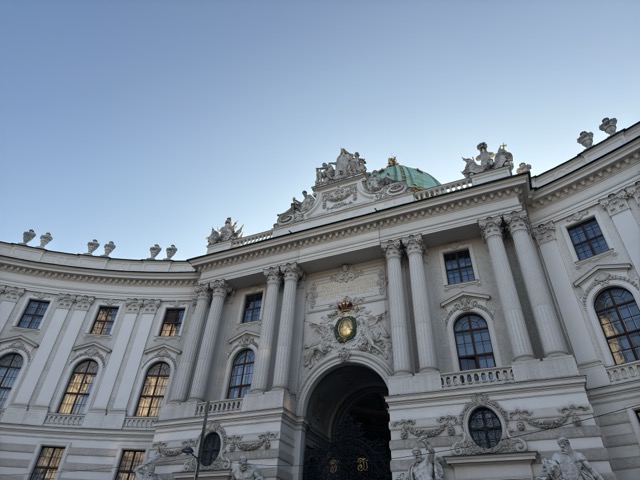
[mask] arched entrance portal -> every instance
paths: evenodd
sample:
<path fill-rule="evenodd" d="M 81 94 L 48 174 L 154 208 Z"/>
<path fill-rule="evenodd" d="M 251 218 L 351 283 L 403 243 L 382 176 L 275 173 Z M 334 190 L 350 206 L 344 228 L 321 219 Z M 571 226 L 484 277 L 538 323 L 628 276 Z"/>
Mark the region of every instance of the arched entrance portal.
<path fill-rule="evenodd" d="M 385 383 L 374 371 L 362 366 L 349 365 L 340 367 L 330 372 L 319 382 L 312 395 L 308 404 L 306 417 L 308 424 L 305 447 L 304 480 L 347 480 L 354 479 L 391 480 L 389 443 L 390 439 L 388 410 L 384 399 L 388 392 Z"/>

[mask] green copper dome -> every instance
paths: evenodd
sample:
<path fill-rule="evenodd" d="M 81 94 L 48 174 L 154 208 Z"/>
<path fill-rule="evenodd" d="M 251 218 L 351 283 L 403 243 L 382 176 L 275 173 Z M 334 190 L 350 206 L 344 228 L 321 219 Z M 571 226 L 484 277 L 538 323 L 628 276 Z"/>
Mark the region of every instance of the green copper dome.
<path fill-rule="evenodd" d="M 416 168 L 407 167 L 398 163 L 395 157 L 389 158 L 387 167 L 379 170 L 380 179 L 388 178 L 394 181 L 401 181 L 407 184 L 408 188 L 421 189 L 428 189 L 442 184 L 429 174 Z"/>

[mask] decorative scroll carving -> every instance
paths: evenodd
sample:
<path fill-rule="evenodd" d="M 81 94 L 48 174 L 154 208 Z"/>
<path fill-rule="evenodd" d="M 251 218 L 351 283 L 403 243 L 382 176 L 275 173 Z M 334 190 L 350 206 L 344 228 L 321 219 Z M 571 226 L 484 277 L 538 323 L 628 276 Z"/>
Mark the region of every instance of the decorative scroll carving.
<path fill-rule="evenodd" d="M 455 425 L 458 425 L 458 418 L 453 415 L 447 415 L 436 418 L 436 420 L 439 424 L 439 426 L 432 428 L 415 428 L 416 420 L 409 420 L 401 419 L 400 421 L 392 422 L 391 427 L 394 428 L 400 427 L 401 431 L 401 438 L 407 440 L 410 434 L 416 437 L 434 437 L 439 435 L 446 430 L 449 436 L 453 436 L 456 434 Z"/>
<path fill-rule="evenodd" d="M 612 216 L 616 214 L 629 209 L 628 199 L 630 195 L 626 190 L 622 190 L 616 193 L 608 195 L 605 199 L 599 200 L 599 204 L 606 209 L 609 215 Z"/>
<path fill-rule="evenodd" d="M 219 422 L 210 422 L 203 436 L 199 437 L 194 440 L 190 440 L 183 442 L 181 447 L 179 447 L 179 452 L 175 453 L 177 449 L 166 449 L 164 442 L 151 445 L 159 445 L 159 452 L 164 455 L 171 456 L 176 456 L 182 453 L 182 448 L 190 447 L 197 452 L 199 447 L 199 442 L 208 435 L 215 432 L 220 437 L 221 443 L 221 448 L 218 457 L 213 461 L 211 465 L 205 466 L 201 464 L 200 471 L 211 470 L 225 470 L 230 468 L 231 464 L 231 460 L 225 456 L 229 449 L 229 438 L 226 433 L 225 429 L 221 426 Z M 183 466 L 183 471 L 194 471 L 196 466 L 196 459 L 191 455 L 185 462 Z"/>
<path fill-rule="evenodd" d="M 612 281 L 621 281 L 629 284 L 633 286 L 638 290 L 640 290 L 640 287 L 637 281 L 635 281 L 627 277 L 616 275 L 606 272 L 600 272 L 594 276 L 592 283 L 586 288 L 582 297 L 582 304 L 586 307 L 588 298 L 590 293 L 593 289 L 601 287 L 607 285 Z"/>
<path fill-rule="evenodd" d="M 87 348 L 83 351 L 79 352 L 74 356 L 70 359 L 69 364 L 73 364 L 76 360 L 80 358 L 87 357 L 99 360 L 103 368 L 107 364 L 105 356 L 99 349 L 93 346 Z"/>
<path fill-rule="evenodd" d="M 581 426 L 581 420 L 577 413 L 578 411 L 585 412 L 585 413 L 590 411 L 590 406 L 577 406 L 573 403 L 571 403 L 566 407 L 559 408 L 558 411 L 561 415 L 561 417 L 550 419 L 539 419 L 531 418 L 532 412 L 525 410 L 517 409 L 509 413 L 509 418 L 513 419 L 517 419 L 517 427 L 519 431 L 525 431 L 525 423 L 536 428 L 543 429 L 554 429 L 566 424 L 569 420 L 576 426 Z"/>
<path fill-rule="evenodd" d="M 229 347 L 228 354 L 227 352 L 227 357 L 230 357 L 234 351 L 252 346 L 257 350 L 259 346 L 254 335 L 246 333 L 245 334 L 236 339 Z"/>
<path fill-rule="evenodd" d="M 17 302 L 19 299 L 26 291 L 24 288 L 20 288 L 9 286 L 0 287 L 0 294 L 4 295 L 5 299 L 10 301 Z"/>
<path fill-rule="evenodd" d="M 447 326 L 453 316 L 461 312 L 467 312 L 475 309 L 483 311 L 489 318 L 494 319 L 494 312 L 486 306 L 486 302 L 491 298 L 488 296 L 480 296 L 472 294 L 459 294 L 458 298 L 454 297 L 452 298 L 456 300 L 443 318 Z M 447 302 L 443 302 L 442 306 L 447 306 Z"/>
<path fill-rule="evenodd" d="M 135 298 L 131 299 L 127 299 L 125 302 L 126 313 L 138 313 L 140 309 L 143 305 L 143 301 Z"/>
<path fill-rule="evenodd" d="M 5 355 L 4 354 L 8 351 L 18 352 L 19 351 L 23 352 L 27 358 L 29 363 L 32 360 L 31 349 L 28 349 L 24 342 L 17 340 L 10 344 L 6 349 L 0 350 L 0 357 Z"/>
<path fill-rule="evenodd" d="M 335 274 L 330 277 L 331 280 L 340 283 L 347 283 L 361 276 L 364 272 L 363 270 L 357 269 L 354 267 L 346 264 L 341 267 L 341 271 L 339 273 Z"/>
<path fill-rule="evenodd" d="M 539 245 L 552 241 L 556 239 L 555 234 L 555 227 L 553 221 L 549 221 L 531 229 L 534 237 Z"/>
<path fill-rule="evenodd" d="M 157 299 L 145 299 L 143 302 L 143 313 L 148 314 L 155 314 L 157 310 L 161 303 L 161 300 Z"/>
<path fill-rule="evenodd" d="M 241 443 L 243 437 L 240 435 L 229 436 L 228 439 L 229 442 L 228 451 L 233 453 L 236 449 L 242 451 L 250 451 L 257 450 L 261 448 L 267 449 L 271 449 L 271 440 L 274 440 L 278 438 L 278 433 L 267 432 L 258 436 L 258 441 Z"/>
<path fill-rule="evenodd" d="M 590 214 L 588 210 L 583 210 L 585 211 L 575 213 L 570 217 L 566 219 L 567 224 L 568 223 L 576 223 L 580 221 Z"/>
<path fill-rule="evenodd" d="M 352 184 L 350 185 L 340 186 L 337 188 L 328 192 L 324 192 L 322 195 L 322 208 L 326 210 L 331 210 L 341 208 L 349 205 L 357 200 L 357 184 Z M 333 204 L 328 207 L 327 203 Z"/>
<path fill-rule="evenodd" d="M 77 310 L 86 311 L 90 308 L 95 299 L 95 297 L 91 296 L 80 296 L 76 297 L 76 305 L 75 305 Z"/>
<path fill-rule="evenodd" d="M 58 297 L 58 307 L 62 309 L 70 309 L 75 301 L 75 297 L 71 295 L 67 294 L 59 294 Z"/>

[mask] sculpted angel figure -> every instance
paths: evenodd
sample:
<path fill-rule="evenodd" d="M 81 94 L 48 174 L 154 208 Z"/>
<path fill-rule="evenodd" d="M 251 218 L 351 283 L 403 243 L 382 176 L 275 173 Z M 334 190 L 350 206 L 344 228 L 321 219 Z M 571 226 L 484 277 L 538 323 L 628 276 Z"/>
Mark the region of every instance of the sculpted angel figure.
<path fill-rule="evenodd" d="M 304 355 L 304 366 L 307 367 L 313 366 L 316 360 L 330 352 L 333 348 L 331 339 L 333 333 L 331 324 L 317 324 L 309 321 L 309 325 L 316 331 L 316 336 L 315 340 L 308 344 L 304 344 L 304 348 L 308 350 Z"/>

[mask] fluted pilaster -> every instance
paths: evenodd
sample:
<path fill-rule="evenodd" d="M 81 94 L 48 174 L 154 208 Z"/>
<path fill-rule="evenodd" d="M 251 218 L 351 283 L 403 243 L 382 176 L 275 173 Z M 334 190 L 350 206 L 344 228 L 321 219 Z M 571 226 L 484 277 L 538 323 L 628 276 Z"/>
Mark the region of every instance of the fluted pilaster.
<path fill-rule="evenodd" d="M 492 265 L 494 272 L 506 325 L 515 360 L 533 359 L 533 353 L 522 310 L 515 286 L 514 279 L 510 267 L 503 240 L 501 228 L 502 221 L 501 217 L 489 217 L 478 222 L 483 236 L 488 246 Z"/>
<path fill-rule="evenodd" d="M 401 267 L 401 261 L 402 249 L 400 240 L 393 240 L 385 242 L 382 246 L 387 262 L 388 287 L 388 294 L 390 309 L 390 314 L 391 332 L 393 347 L 394 373 L 411 373 L 408 337 L 408 333 L 406 321 L 406 311 L 404 301 L 404 291 Z"/>
<path fill-rule="evenodd" d="M 413 235 L 401 240 L 404 246 L 409 260 L 409 264 L 415 328 L 420 370 L 436 369 L 435 345 L 434 341 L 433 330 L 427 293 L 428 289 L 424 271 L 423 256 L 426 252 L 421 235 Z"/>
<path fill-rule="evenodd" d="M 270 370 L 272 350 L 275 332 L 276 323 L 275 321 L 279 286 L 282 280 L 282 276 L 278 267 L 271 267 L 262 271 L 267 279 L 267 284 L 263 306 L 264 310 L 260 335 L 260 347 L 257 353 L 254 368 L 251 391 L 254 392 L 263 392 L 267 390 L 268 386 L 268 375 Z"/>
<path fill-rule="evenodd" d="M 214 350 L 214 344 L 221 318 L 223 306 L 225 300 L 228 294 L 232 292 L 232 288 L 223 280 L 216 280 L 210 284 L 212 298 L 204 333 L 200 346 L 199 353 L 200 353 L 198 361 L 195 366 L 195 371 L 191 388 L 190 399 L 204 400 L 209 372 L 211 367 Z"/>
<path fill-rule="evenodd" d="M 276 359 L 274 373 L 273 388 L 288 388 L 288 382 L 292 342 L 292 337 L 295 309 L 295 305 L 297 285 L 299 279 L 303 273 L 302 269 L 295 263 L 289 263 L 281 267 L 284 277 L 284 287 L 282 307 L 277 345 Z"/>
<path fill-rule="evenodd" d="M 525 211 L 519 211 L 503 217 L 508 225 L 515 245 L 515 249 L 522 272 L 529 300 L 540 337 L 545 356 L 566 354 L 567 350 L 558 318 L 556 314 L 552 298 L 544 274 L 537 250 L 530 235 L 528 217 Z"/>

